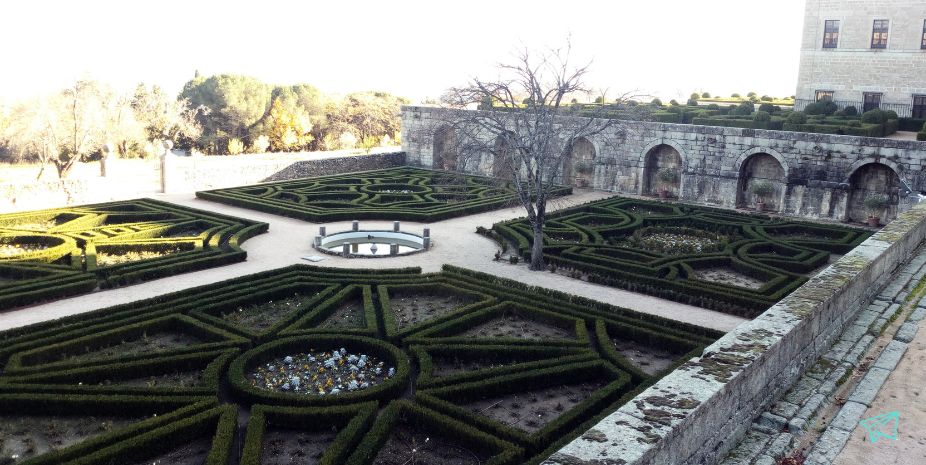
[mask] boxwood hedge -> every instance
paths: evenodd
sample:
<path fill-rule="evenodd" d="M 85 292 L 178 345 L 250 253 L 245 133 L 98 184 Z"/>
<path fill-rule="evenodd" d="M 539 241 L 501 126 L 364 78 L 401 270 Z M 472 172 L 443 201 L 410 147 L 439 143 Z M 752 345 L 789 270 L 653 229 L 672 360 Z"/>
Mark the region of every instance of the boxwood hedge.
<path fill-rule="evenodd" d="M 99 287 L 113 287 L 241 261 L 247 257 L 239 245 L 250 237 L 267 231 L 267 224 L 149 199 L 133 200 L 0 215 L 0 282 L 0 310 L 91 291 Z"/>
<path fill-rule="evenodd" d="M 516 187 L 509 182 L 491 178 L 409 167 L 386 169 L 196 192 L 197 197 L 231 205 L 314 222 L 323 222 L 368 219 L 432 222 L 501 208 L 517 203 Z M 572 192 L 569 187 L 558 187 L 550 191 L 550 195 L 564 195 Z"/>
<path fill-rule="evenodd" d="M 762 215 L 752 215 L 704 207 L 614 197 L 560 211 L 549 216 L 544 232 L 544 259 L 552 265 L 595 282 L 751 318 L 757 315 L 804 283 L 808 275 L 828 263 L 832 254 L 844 254 L 865 240 L 871 234 L 865 230 L 830 224 L 813 224 Z M 495 224 L 492 229 L 526 259 L 530 258 L 533 232 L 526 219 L 516 219 Z M 703 275 L 705 270 L 741 280 L 736 283 Z"/>
<path fill-rule="evenodd" d="M 153 459 L 197 439 L 210 441 L 206 464 L 228 463 L 240 455 L 242 464 L 261 463 L 267 430 L 295 430 L 307 435 L 324 434 L 334 438 L 318 459 L 325 464 L 370 464 L 399 428 L 440 451 L 449 442 L 494 464 L 540 463 L 552 446 L 569 440 L 663 375 L 636 364 L 613 345 L 612 340 L 630 341 L 641 351 L 658 350 L 671 354 L 676 365 L 695 355 L 720 336 L 718 332 L 450 266 L 438 273 L 422 274 L 419 269 L 367 270 L 333 269 L 296 265 L 0 333 L 0 414 L 14 417 L 44 414 L 92 418 L 117 414 L 134 420 L 130 424 L 22 462 L 32 464 L 69 463 L 126 463 Z M 390 381 L 364 390 L 319 396 L 301 392 L 261 390 L 245 378 L 258 365 L 287 354 L 337 347 L 386 359 L 398 372 Z M 594 380 L 594 391 L 557 412 L 537 432 L 517 428 L 464 408 L 467 403 L 484 400 L 493 402 L 547 388 Z M 227 317 L 230 310 L 246 304 L 256 311 L 282 300 L 288 310 L 261 331 L 254 331 Z M 400 329 L 396 325 L 397 306 L 445 301 L 448 294 L 459 296 L 455 306 L 422 313 Z M 347 304 L 360 316 L 353 325 L 330 325 Z M 500 326 L 515 330 L 461 336 L 477 325 Z M 163 335 L 185 335 L 169 344 L 153 345 Z M 554 328 L 552 333 L 535 332 L 535 328 Z M 250 419 L 238 426 L 237 417 Z"/>

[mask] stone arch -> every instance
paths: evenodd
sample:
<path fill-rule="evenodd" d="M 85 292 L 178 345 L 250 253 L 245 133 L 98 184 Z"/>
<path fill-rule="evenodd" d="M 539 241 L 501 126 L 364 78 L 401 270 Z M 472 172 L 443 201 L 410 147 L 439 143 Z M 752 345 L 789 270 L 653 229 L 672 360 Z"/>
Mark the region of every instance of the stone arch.
<path fill-rule="evenodd" d="M 765 210 L 778 211 L 782 210 L 787 187 L 787 172 L 785 166 L 781 163 L 780 158 L 762 150 L 755 150 L 750 153 L 744 154 L 744 158 L 735 165 L 738 169 L 737 194 L 736 203 L 738 207 L 754 208 L 758 199 L 753 193 L 753 186 L 759 183 L 769 183 L 772 188 L 772 193 L 763 199 L 765 203 Z"/>
<path fill-rule="evenodd" d="M 513 177 L 513 173 L 510 164 L 503 160 L 499 160 L 498 156 L 509 152 L 517 148 L 512 146 L 511 140 L 514 134 L 508 133 L 497 136 L 494 142 L 494 154 L 492 162 L 492 176 L 501 179 L 510 179 Z"/>
<path fill-rule="evenodd" d="M 868 212 L 864 204 L 865 199 L 872 195 L 885 195 L 888 199 L 888 206 L 885 211 L 881 213 L 881 222 L 886 223 L 896 217 L 898 205 L 900 201 L 901 179 L 897 171 L 887 164 L 880 162 L 871 162 L 860 165 L 852 171 L 848 179 L 849 189 L 846 212 L 846 219 L 852 221 L 867 222 Z"/>
<path fill-rule="evenodd" d="M 649 145 L 644 151 L 642 163 L 643 169 L 643 174 L 640 193 L 644 195 L 658 195 L 662 187 L 667 188 L 670 193 L 681 197 L 681 188 L 686 164 L 683 152 L 678 145 L 669 141 L 661 141 Z M 667 186 L 660 178 L 660 171 L 665 169 L 674 169 L 677 173 L 677 181 Z"/>
<path fill-rule="evenodd" d="M 789 166 L 785 157 L 780 153 L 773 149 L 769 148 L 753 147 L 739 155 L 732 166 L 725 168 L 731 171 L 740 172 L 743 164 L 748 159 L 753 155 L 758 154 L 764 154 L 772 157 L 777 160 L 780 166 L 783 170 L 785 179 L 787 179 L 789 172 Z"/>
<path fill-rule="evenodd" d="M 457 155 L 458 141 L 456 131 L 451 127 L 445 125 L 438 128 L 433 137 L 432 150 L 432 168 L 440 170 L 456 171 L 458 162 L 458 153 Z"/>
<path fill-rule="evenodd" d="M 593 184 L 594 176 L 594 167 L 593 163 L 597 156 L 597 151 L 595 146 L 587 137 L 579 137 L 568 142 L 569 146 L 568 156 L 563 160 L 562 173 L 561 177 L 565 185 L 574 185 L 580 187 L 589 186 Z M 588 164 L 592 171 L 585 171 L 584 164 Z"/>

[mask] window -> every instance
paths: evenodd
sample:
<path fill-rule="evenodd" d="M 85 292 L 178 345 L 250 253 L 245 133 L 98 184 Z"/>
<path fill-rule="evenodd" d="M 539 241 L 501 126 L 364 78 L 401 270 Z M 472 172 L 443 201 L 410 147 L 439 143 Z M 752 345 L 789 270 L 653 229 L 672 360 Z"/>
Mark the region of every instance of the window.
<path fill-rule="evenodd" d="M 833 48 L 837 48 L 839 32 L 839 20 L 825 20 L 824 30 L 823 47 L 824 49 Z"/>
<path fill-rule="evenodd" d="M 820 101 L 827 100 L 831 101 L 834 100 L 834 91 L 828 90 L 817 90 L 815 94 L 815 101 Z"/>
<path fill-rule="evenodd" d="M 871 43 L 871 48 L 876 49 L 884 49 L 887 47 L 889 24 L 889 20 L 883 19 L 873 20 L 873 25 Z"/>
<path fill-rule="evenodd" d="M 926 95 L 914 95 L 913 98 L 912 115 L 911 113 L 912 118 L 917 119 L 926 119 Z"/>
<path fill-rule="evenodd" d="M 924 20 L 923 31 L 921 39 L 921 49 L 926 49 L 926 20 Z"/>
<path fill-rule="evenodd" d="M 863 95 L 864 102 L 863 105 L 863 113 L 873 109 L 880 109 L 882 93 L 874 93 L 864 92 Z"/>

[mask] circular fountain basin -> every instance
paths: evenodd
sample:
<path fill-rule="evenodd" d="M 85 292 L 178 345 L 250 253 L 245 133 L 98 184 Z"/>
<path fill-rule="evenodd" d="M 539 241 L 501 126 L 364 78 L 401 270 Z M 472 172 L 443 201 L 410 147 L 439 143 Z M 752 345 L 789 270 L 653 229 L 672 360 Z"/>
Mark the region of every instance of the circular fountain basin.
<path fill-rule="evenodd" d="M 315 248 L 323 252 L 331 254 L 342 255 L 345 243 L 349 246 L 350 256 L 367 257 L 383 257 L 407 255 L 424 251 L 424 237 L 404 232 L 384 231 L 351 231 L 332 234 L 321 238 L 320 243 L 315 245 Z M 391 253 L 391 244 L 396 244 L 399 250 L 395 255 Z"/>

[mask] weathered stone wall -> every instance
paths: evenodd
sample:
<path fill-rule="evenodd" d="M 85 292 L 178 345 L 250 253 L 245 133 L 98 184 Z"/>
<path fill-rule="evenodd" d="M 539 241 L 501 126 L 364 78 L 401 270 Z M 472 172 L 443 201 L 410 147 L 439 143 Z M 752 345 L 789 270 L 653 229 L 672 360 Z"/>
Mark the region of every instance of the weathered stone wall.
<path fill-rule="evenodd" d="M 926 176 L 922 173 L 926 162 L 926 143 L 876 138 L 644 122 L 628 123 L 628 130 L 623 133 L 613 130 L 589 138 L 595 152 L 591 187 L 622 193 L 652 194 L 656 168 L 674 164 L 667 156 L 681 159 L 680 196 L 683 201 L 727 208 L 753 205 L 754 197 L 749 190 L 749 177 L 784 177 L 767 206 L 781 213 L 809 218 L 844 220 L 849 218 L 849 204 L 859 208 L 864 197 L 889 186 L 883 193 L 889 196 L 892 205 L 882 216 L 882 220 L 893 218 L 897 212 L 907 210 L 918 201 L 918 193 L 926 190 Z M 452 118 L 450 110 L 406 105 L 402 112 L 402 140 L 409 164 L 431 167 L 434 134 Z M 881 182 L 877 175 L 857 175 L 868 170 L 882 167 L 897 177 L 889 183 Z M 483 174 L 492 175 L 491 160 L 485 159 L 480 163 L 469 163 Z M 857 220 L 865 214 L 857 211 L 853 218 Z M 777 160 L 781 171 L 769 164 Z"/>
<path fill-rule="evenodd" d="M 921 48 L 924 20 L 926 16 L 926 0 L 807 0 L 806 5 L 796 98 L 814 100 L 816 90 L 833 90 L 835 100 L 862 101 L 862 92 L 883 92 L 882 102 L 912 105 L 912 94 L 926 94 L 926 55 Z M 890 20 L 887 49 L 871 49 L 872 26 L 875 19 Z M 838 20 L 840 25 L 837 48 L 823 49 L 824 24 L 825 20 Z"/>
<path fill-rule="evenodd" d="M 680 465 L 713 464 L 725 456 L 744 434 L 755 417 L 789 388 L 802 372 L 824 353 L 846 326 L 891 277 L 891 272 L 907 260 L 926 235 L 926 205 L 919 205 L 902 215 L 831 266 L 754 320 L 743 324 L 707 348 L 702 356 L 689 361 L 594 426 L 589 432 L 571 442 L 543 463 L 548 465 L 637 464 Z"/>
<path fill-rule="evenodd" d="M 394 152 L 390 153 L 312 160 L 297 162 L 263 180 L 264 181 L 276 181 L 336 174 L 351 172 L 383 169 L 404 166 L 406 162 L 405 152 Z"/>

